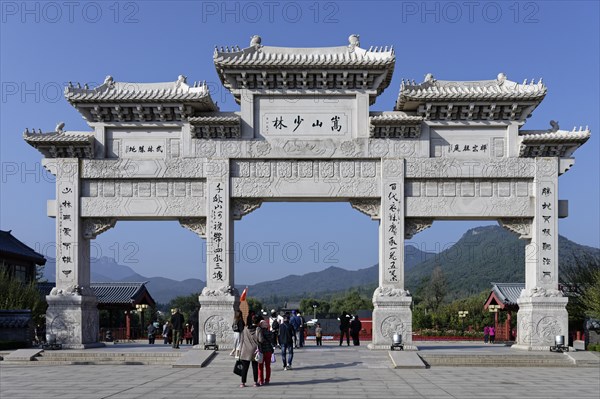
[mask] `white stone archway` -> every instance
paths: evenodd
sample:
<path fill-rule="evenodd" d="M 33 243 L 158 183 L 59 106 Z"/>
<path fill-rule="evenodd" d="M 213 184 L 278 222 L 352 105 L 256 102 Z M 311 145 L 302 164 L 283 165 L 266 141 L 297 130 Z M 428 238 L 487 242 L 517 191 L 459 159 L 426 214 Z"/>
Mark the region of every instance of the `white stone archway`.
<path fill-rule="evenodd" d="M 407 349 L 412 346 L 412 298 L 404 286 L 404 240 L 441 219 L 498 219 L 504 226 L 529 240 L 525 289 L 520 299 L 518 348 L 548 349 L 557 333 L 567 335 L 566 300 L 558 290 L 558 220 L 566 203 L 558 201 L 558 176 L 574 165 L 573 152 L 589 138 L 589 130 L 563 131 L 554 122 L 549 130 L 527 131 L 519 129 L 547 93 L 542 81 L 516 84 L 500 73 L 496 79 L 470 82 L 437 80 L 429 74 L 422 83 L 403 81 L 393 112 L 369 112 L 369 107 L 391 83 L 396 54 L 389 48 L 362 49 L 356 35 L 352 35 L 348 46 L 297 49 L 262 46 L 260 37 L 254 37 L 249 47 L 216 50 L 213 61 L 222 82 L 240 105 L 240 112 L 219 112 L 204 83 L 188 84 L 182 75 L 174 83 L 118 83 L 110 76 L 97 88 L 67 86 L 66 98 L 86 118 L 93 132 L 66 132 L 62 123 L 51 133 L 24 132 L 24 139 L 46 157 L 44 164 L 57 178 L 55 199 L 48 202 L 49 216 L 57 218 L 57 286 L 48 298 L 47 324 L 68 347 L 97 346 L 98 316 L 90 286 L 89 240 L 122 220 L 178 220 L 182 226 L 207 239 L 207 285 L 200 296 L 200 340 L 214 332 L 223 348 L 231 344 L 230 318 L 240 299 L 234 287 L 233 246 L 233 221 L 259 207 L 262 201 L 334 200 L 350 202 L 353 207 L 379 221 L 379 287 L 374 291 L 373 348 L 388 348 L 393 334 L 402 332 Z"/>

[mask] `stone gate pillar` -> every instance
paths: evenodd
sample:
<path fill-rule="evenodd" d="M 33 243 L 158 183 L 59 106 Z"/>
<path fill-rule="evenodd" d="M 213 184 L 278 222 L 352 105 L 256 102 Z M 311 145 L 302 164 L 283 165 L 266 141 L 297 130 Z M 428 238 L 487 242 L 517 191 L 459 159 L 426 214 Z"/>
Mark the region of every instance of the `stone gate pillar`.
<path fill-rule="evenodd" d="M 381 201 L 379 235 L 379 285 L 373 295 L 373 340 L 371 345 L 372 349 L 382 349 L 389 348 L 392 343 L 393 335 L 397 333 L 402 334 L 406 349 L 410 349 L 412 345 L 412 312 L 410 308 L 412 299 L 404 288 L 404 221 L 405 211 L 404 188 L 404 159 L 381 159 Z"/>
<path fill-rule="evenodd" d="M 526 274 L 525 288 L 518 299 L 519 309 L 517 316 L 518 323 L 516 348 L 531 350 L 548 350 L 550 346 L 554 344 L 555 336 L 560 335 L 568 336 L 568 315 L 566 309 L 567 299 L 558 288 L 558 180 L 559 158 L 536 158 L 536 170 L 533 185 L 534 207 L 534 217 L 531 228 L 531 242 L 526 247 L 525 261 L 526 265 Z"/>
<path fill-rule="evenodd" d="M 237 291 L 234 287 L 233 236 L 233 218 L 231 212 L 230 183 L 230 167 L 228 159 L 213 159 L 207 165 L 207 219 L 206 223 L 207 275 L 206 286 L 199 297 L 200 308 L 199 313 L 199 342 L 201 346 L 206 340 L 207 334 L 216 334 L 217 344 L 222 348 L 231 348 L 233 343 L 233 333 L 230 327 L 234 309 L 239 306 L 239 296 Z"/>
<path fill-rule="evenodd" d="M 48 213 L 56 218 L 56 286 L 46 298 L 48 305 L 46 313 L 46 332 L 52 334 L 56 334 L 57 342 L 62 343 L 64 348 L 85 348 L 99 346 L 99 317 L 96 297 L 90 286 L 90 237 L 85 234 L 84 220 L 80 216 L 80 192 L 79 159 L 75 158 L 44 159 L 44 166 L 56 176 L 56 199 L 49 202 Z"/>

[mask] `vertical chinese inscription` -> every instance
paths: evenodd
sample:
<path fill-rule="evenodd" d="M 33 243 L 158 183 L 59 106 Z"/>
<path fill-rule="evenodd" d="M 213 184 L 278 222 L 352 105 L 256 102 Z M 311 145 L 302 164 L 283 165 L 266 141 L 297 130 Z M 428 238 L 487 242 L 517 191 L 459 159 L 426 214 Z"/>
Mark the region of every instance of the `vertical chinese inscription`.
<path fill-rule="evenodd" d="M 387 249 L 388 263 L 386 273 L 386 280 L 393 283 L 398 283 L 398 267 L 400 262 L 398 261 L 399 253 L 398 235 L 399 225 L 401 222 L 399 209 L 401 205 L 401 201 L 398 197 L 398 183 L 387 183 L 387 203 L 385 212 L 385 216 L 388 221 L 387 233 L 388 233 Z"/>
<path fill-rule="evenodd" d="M 207 287 L 211 289 L 233 284 L 233 268 L 231 262 L 231 253 L 232 247 L 231 243 L 233 223 L 231 217 L 230 207 L 229 164 L 228 160 L 212 160 L 207 178 L 208 191 L 206 236 L 207 240 Z"/>
<path fill-rule="evenodd" d="M 551 272 L 554 260 L 552 253 L 552 246 L 551 238 L 553 234 L 555 234 L 552 227 L 553 217 L 552 211 L 555 205 L 550 197 L 552 193 L 553 189 L 546 181 L 542 186 L 541 191 L 541 210 L 540 208 L 542 219 L 542 243 L 541 247 L 542 253 L 543 277 L 544 279 L 551 278 Z"/>
<path fill-rule="evenodd" d="M 403 160 L 382 160 L 382 186 L 380 236 L 380 286 L 392 286 L 396 288 L 403 288 L 404 282 L 404 167 Z"/>
<path fill-rule="evenodd" d="M 68 285 L 72 284 L 75 277 L 74 270 L 77 252 L 76 251 L 78 229 L 76 225 L 78 218 L 75 212 L 77 211 L 77 199 L 75 193 L 75 177 L 68 174 L 58 182 L 57 187 L 57 205 L 58 209 L 57 216 L 57 236 L 58 240 L 56 249 L 57 253 L 57 279 Z"/>
<path fill-rule="evenodd" d="M 223 271 L 224 255 L 224 220 L 224 209 L 223 192 L 224 190 L 222 181 L 214 184 L 212 197 L 210 200 L 211 232 L 212 248 L 212 252 L 208 255 L 212 257 L 212 268 L 210 276 L 211 280 L 220 282 L 224 281 Z"/>
<path fill-rule="evenodd" d="M 556 289 L 558 282 L 558 271 L 557 256 L 558 234 L 557 207 L 558 203 L 557 188 L 557 170 L 556 160 L 552 159 L 540 159 L 538 162 L 538 180 L 536 186 L 536 213 L 538 268 L 538 279 L 542 285 L 549 286 L 549 288 Z"/>

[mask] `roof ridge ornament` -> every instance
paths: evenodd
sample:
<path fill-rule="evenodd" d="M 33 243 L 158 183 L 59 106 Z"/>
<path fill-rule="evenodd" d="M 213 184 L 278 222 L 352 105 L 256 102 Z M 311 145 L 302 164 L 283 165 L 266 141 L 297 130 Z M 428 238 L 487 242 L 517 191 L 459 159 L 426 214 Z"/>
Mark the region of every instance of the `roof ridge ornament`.
<path fill-rule="evenodd" d="M 356 34 L 351 34 L 348 39 L 349 41 L 349 46 L 348 44 L 349 51 L 350 53 L 354 52 L 355 48 L 358 47 L 360 48 L 360 39 L 359 41 L 360 35 Z"/>
<path fill-rule="evenodd" d="M 550 122 L 551 128 L 546 131 L 546 132 L 550 133 L 557 132 L 559 129 L 559 125 L 558 121 L 550 120 Z"/>
<path fill-rule="evenodd" d="M 111 75 L 107 75 L 103 83 L 103 84 L 108 86 L 109 88 L 113 88 L 115 83 L 113 77 Z"/>
<path fill-rule="evenodd" d="M 65 125 L 65 122 L 59 122 L 56 127 L 55 130 L 56 133 L 63 133 L 64 131 L 63 129 Z"/>
<path fill-rule="evenodd" d="M 255 48 L 257 49 L 263 46 L 261 45 L 262 40 L 261 36 L 257 35 L 254 35 L 251 37 L 250 46 Z"/>
<path fill-rule="evenodd" d="M 498 86 L 502 86 L 505 82 L 507 80 L 507 76 L 505 73 L 501 72 L 497 75 L 497 78 Z"/>

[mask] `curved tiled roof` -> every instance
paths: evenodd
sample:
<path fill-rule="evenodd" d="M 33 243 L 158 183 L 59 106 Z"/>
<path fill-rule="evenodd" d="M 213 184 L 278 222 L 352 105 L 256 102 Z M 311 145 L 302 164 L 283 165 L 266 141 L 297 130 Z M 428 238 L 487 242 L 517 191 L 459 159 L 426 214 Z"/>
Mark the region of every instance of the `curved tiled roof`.
<path fill-rule="evenodd" d="M 11 231 L 4 231 L 0 230 L 0 256 L 10 256 L 22 258 L 34 262 L 39 265 L 43 265 L 47 262 L 44 256 L 38 253 L 20 241 L 11 234 Z"/>
<path fill-rule="evenodd" d="M 395 109 L 402 110 L 415 108 L 411 103 L 460 101 L 533 101 L 539 103 L 547 93 L 547 89 L 541 79 L 535 84 L 532 79 L 529 84 L 525 82 L 521 84 L 507 80 L 505 74 L 499 74 L 497 79 L 493 80 L 467 81 L 452 81 L 436 80 L 429 73 L 425 81 L 419 84 L 412 82 L 407 82 L 403 80 Z"/>
<path fill-rule="evenodd" d="M 357 35 L 350 35 L 348 46 L 342 46 L 315 48 L 294 48 L 267 46 L 262 46 L 260 37 L 255 36 L 249 47 L 242 49 L 238 47 L 215 49 L 213 61 L 221 82 L 227 89 L 232 91 L 237 102 L 240 103 L 238 89 L 299 90 L 370 90 L 370 104 L 374 103 L 377 96 L 389 86 L 395 65 L 395 54 L 392 47 L 378 47 L 367 50 L 360 47 Z"/>
<path fill-rule="evenodd" d="M 369 117 L 371 124 L 380 123 L 384 124 L 389 123 L 405 123 L 409 124 L 422 122 L 425 119 L 421 116 L 415 115 L 409 115 L 403 112 L 382 112 L 380 113 L 372 112 Z"/>
<path fill-rule="evenodd" d="M 521 291 L 526 288 L 524 283 L 492 283 L 493 285 L 492 290 L 496 295 L 499 300 L 501 300 L 504 305 L 517 305 L 517 300 L 521 294 Z"/>
<path fill-rule="evenodd" d="M 24 140 L 29 143 L 53 144 L 54 143 L 65 145 L 66 144 L 86 144 L 94 142 L 94 134 L 90 132 L 60 132 L 38 133 L 30 133 L 26 130 L 23 134 Z"/>
<path fill-rule="evenodd" d="M 571 131 L 558 130 L 558 124 L 555 128 L 545 131 L 520 131 L 519 134 L 521 141 L 519 152 L 519 156 L 524 157 L 537 157 L 541 156 L 552 157 L 569 157 L 582 145 L 590 138 L 591 133 L 587 126 L 584 130 L 581 126 L 578 132 L 575 128 Z"/>
<path fill-rule="evenodd" d="M 65 88 L 65 96 L 71 104 L 83 103 L 116 102 L 116 103 L 139 102 L 145 103 L 150 102 L 170 101 L 183 102 L 198 102 L 208 104 L 212 110 L 217 110 L 211 99 L 208 87 L 204 84 L 200 84 L 192 86 L 187 85 L 183 76 L 180 76 L 178 80 L 174 82 L 148 83 L 122 82 L 116 82 L 109 76 L 102 85 L 92 89 L 87 88 L 75 87 L 71 84 Z"/>
<path fill-rule="evenodd" d="M 94 292 L 97 298 L 98 304 L 121 305 L 131 305 L 142 302 L 147 303 L 152 306 L 155 305 L 155 302 L 149 293 L 145 285 L 148 282 L 96 282 L 89 285 Z M 39 282 L 38 289 L 43 296 L 49 295 L 55 284 L 54 282 Z"/>
<path fill-rule="evenodd" d="M 151 298 L 145 286 L 146 282 L 108 282 L 100 283 L 96 282 L 89 285 L 95 293 L 99 304 L 131 304 L 135 303 L 145 295 L 147 295 Z"/>
<path fill-rule="evenodd" d="M 393 48 L 378 48 L 366 50 L 359 47 L 344 46 L 317 48 L 292 48 L 265 46 L 252 46 L 244 49 L 237 48 L 215 49 L 213 60 L 217 67 L 236 68 L 258 67 L 263 68 L 296 68 L 309 69 L 332 68 L 358 68 L 363 69 L 378 68 L 394 68 L 395 58 Z"/>
<path fill-rule="evenodd" d="M 544 143 L 579 143 L 583 144 L 590 138 L 591 134 L 590 130 L 586 126 L 586 129 L 575 130 L 575 128 L 571 131 L 560 130 L 554 131 L 520 131 L 519 134 L 522 139 L 522 144 L 537 143 L 535 144 Z"/>
<path fill-rule="evenodd" d="M 198 116 L 188 117 L 188 122 L 192 124 L 219 124 L 226 125 L 235 124 L 239 124 L 241 120 L 240 116 L 232 112 L 222 112 L 220 113 L 209 113 Z"/>

